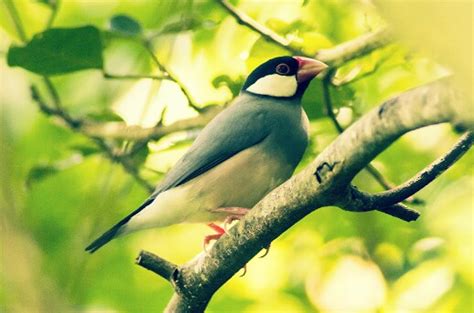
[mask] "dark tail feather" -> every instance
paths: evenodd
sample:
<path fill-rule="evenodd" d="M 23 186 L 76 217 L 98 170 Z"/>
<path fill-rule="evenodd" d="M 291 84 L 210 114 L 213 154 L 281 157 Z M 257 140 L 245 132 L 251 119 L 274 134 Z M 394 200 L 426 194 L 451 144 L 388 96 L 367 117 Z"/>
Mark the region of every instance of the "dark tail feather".
<path fill-rule="evenodd" d="M 119 232 L 123 225 L 119 223 L 100 236 L 100 237 L 93 241 L 90 245 L 85 248 L 85 251 L 92 253 L 94 252 L 113 239 L 117 236 Z"/>
<path fill-rule="evenodd" d="M 135 215 L 151 203 L 155 199 L 150 198 L 138 208 L 119 222 L 107 231 L 85 248 L 85 251 L 92 253 L 100 248 L 119 235 L 123 230 L 123 226 Z"/>

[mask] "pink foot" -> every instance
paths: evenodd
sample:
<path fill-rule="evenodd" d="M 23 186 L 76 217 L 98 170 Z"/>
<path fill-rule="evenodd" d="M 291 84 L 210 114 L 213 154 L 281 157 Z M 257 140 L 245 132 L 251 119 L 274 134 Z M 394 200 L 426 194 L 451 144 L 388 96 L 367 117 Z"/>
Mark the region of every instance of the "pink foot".
<path fill-rule="evenodd" d="M 249 209 L 245 208 L 237 207 L 225 207 L 223 208 L 219 208 L 211 210 L 211 212 L 220 213 L 224 213 L 228 214 L 225 220 L 224 221 L 224 230 L 227 231 L 229 226 L 233 221 L 240 220 L 244 215 L 248 213 Z"/>
<path fill-rule="evenodd" d="M 203 248 L 206 253 L 207 253 L 207 246 L 211 240 L 218 240 L 220 237 L 226 233 L 225 229 L 213 223 L 206 224 L 218 233 L 210 235 L 205 236 L 203 243 Z"/>
<path fill-rule="evenodd" d="M 210 235 L 205 236 L 203 244 L 203 249 L 207 254 L 207 246 L 211 240 L 218 240 L 223 235 L 227 232 L 227 228 L 229 224 L 236 220 L 240 220 L 249 210 L 249 209 L 237 207 L 231 207 L 227 208 L 219 208 L 212 210 L 212 212 L 223 213 L 227 213 L 229 214 L 224 221 L 224 228 L 221 227 L 214 223 L 206 224 L 218 233 Z M 242 277 L 247 273 L 247 265 L 245 264 L 243 268 L 243 273 L 239 276 Z M 266 251 L 262 257 L 264 257 L 268 252 L 269 246 Z"/>

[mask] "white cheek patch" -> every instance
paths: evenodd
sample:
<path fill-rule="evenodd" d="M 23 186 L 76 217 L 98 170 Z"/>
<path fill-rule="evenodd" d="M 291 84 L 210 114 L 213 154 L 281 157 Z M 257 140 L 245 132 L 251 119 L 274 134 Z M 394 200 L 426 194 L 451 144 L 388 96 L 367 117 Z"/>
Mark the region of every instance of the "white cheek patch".
<path fill-rule="evenodd" d="M 297 81 L 295 76 L 285 76 L 276 74 L 272 74 L 263 77 L 259 79 L 254 83 L 246 89 L 246 90 L 255 94 L 271 96 L 278 97 L 290 97 L 296 94 L 297 88 Z"/>

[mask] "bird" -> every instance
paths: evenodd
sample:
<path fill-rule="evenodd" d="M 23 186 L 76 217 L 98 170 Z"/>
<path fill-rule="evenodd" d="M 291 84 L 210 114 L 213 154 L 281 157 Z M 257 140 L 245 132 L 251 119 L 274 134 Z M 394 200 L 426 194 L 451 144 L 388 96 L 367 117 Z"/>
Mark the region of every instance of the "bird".
<path fill-rule="evenodd" d="M 169 171 L 150 196 L 136 209 L 87 246 L 85 250 L 93 253 L 113 239 L 144 229 L 163 227 L 180 223 L 206 223 L 217 232 L 204 238 L 204 245 L 226 233 L 224 229 L 215 223 L 240 219 L 269 192 L 291 177 L 306 149 L 309 139 L 308 131 L 309 120 L 301 105 L 301 99 L 311 80 L 327 68 L 326 64 L 315 59 L 299 56 L 280 56 L 268 60 L 255 68 L 247 77 L 238 96 L 222 111 L 204 127 L 188 150 Z"/>

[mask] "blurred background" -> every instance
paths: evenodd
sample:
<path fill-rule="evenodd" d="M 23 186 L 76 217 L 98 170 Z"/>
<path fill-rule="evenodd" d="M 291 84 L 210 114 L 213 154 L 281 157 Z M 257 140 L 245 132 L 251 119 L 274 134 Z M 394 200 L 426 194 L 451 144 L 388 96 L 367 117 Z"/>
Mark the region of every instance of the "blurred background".
<path fill-rule="evenodd" d="M 262 61 L 288 52 L 240 24 L 216 1 L 32 0 L 1 0 L 0 5 L 0 103 L 1 107 L 0 196 L 1 221 L 0 312 L 149 312 L 163 310 L 173 291 L 165 280 L 133 264 L 140 249 L 149 250 L 177 264 L 184 263 L 202 251 L 202 238 L 211 231 L 204 225 L 181 225 L 146 231 L 113 241 L 94 255 L 85 254 L 84 248 L 89 242 L 141 203 L 149 191 L 118 164 L 110 161 L 92 140 L 40 112 L 30 93 L 30 85 L 43 83 L 40 76 L 20 68 L 6 65 L 10 45 L 23 45 L 11 14 L 16 11 L 27 39 L 44 30 L 52 12 L 56 15 L 51 27 L 74 27 L 93 25 L 102 32 L 104 72 L 114 75 L 147 75 L 160 73 L 142 44 L 122 34 L 136 26 L 153 42 L 153 52 L 187 89 L 197 106 L 223 105 L 236 95 L 246 74 Z M 250 261 L 245 278 L 234 277 L 217 292 L 207 310 L 212 312 L 473 312 L 473 153 L 469 152 L 459 162 L 417 195 L 424 203 L 415 207 L 423 213 L 417 222 L 407 223 L 377 212 L 353 213 L 330 207 L 319 209 L 293 227 L 274 242 L 267 257 Z M 455 73 L 461 87 L 472 96 L 472 3 L 468 1 L 321 1 L 240 1 L 230 2 L 257 21 L 281 35 L 308 55 L 389 25 L 400 40 L 338 67 L 330 90 L 337 119 L 344 128 L 382 101 L 409 89 Z M 166 80 L 105 78 L 102 70 L 88 69 L 50 77 L 66 110 L 72 116 L 97 121 L 125 121 L 128 125 L 155 126 L 161 119 L 164 126 L 197 115 L 176 83 Z M 402 183 L 450 148 L 459 136 L 449 125 L 436 125 L 407 134 L 379 156 L 373 164 L 393 184 Z M 139 176 L 154 185 L 186 150 L 199 130 L 176 132 L 147 144 L 132 158 Z M 299 168 L 304 167 L 339 134 L 324 110 L 321 80 L 314 80 L 304 99 L 304 106 L 311 120 L 311 144 Z M 357 176 L 355 183 L 363 190 L 381 191 L 379 184 L 364 171 Z M 131 146 L 127 141 L 112 141 L 114 146 L 124 151 Z M 130 24 L 124 28 L 112 21 L 119 15 Z"/>

